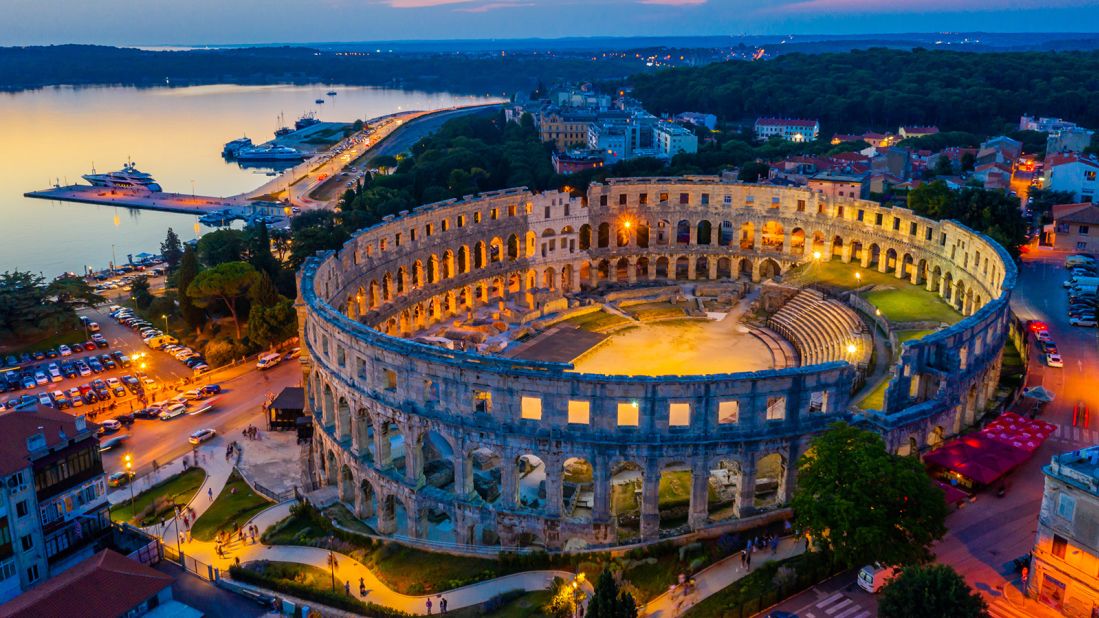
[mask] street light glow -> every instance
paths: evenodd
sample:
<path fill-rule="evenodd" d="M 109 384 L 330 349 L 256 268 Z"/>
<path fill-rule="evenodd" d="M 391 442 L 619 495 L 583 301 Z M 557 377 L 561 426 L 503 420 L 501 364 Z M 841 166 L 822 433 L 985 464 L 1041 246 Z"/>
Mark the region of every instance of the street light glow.
<path fill-rule="evenodd" d="M 846 348 L 847 352 L 852 355 L 857 351 L 857 346 L 853 343 L 849 343 Z"/>
<path fill-rule="evenodd" d="M 814 251 L 812 255 L 815 261 L 816 260 L 820 260 L 821 258 L 821 252 L 819 251 Z"/>

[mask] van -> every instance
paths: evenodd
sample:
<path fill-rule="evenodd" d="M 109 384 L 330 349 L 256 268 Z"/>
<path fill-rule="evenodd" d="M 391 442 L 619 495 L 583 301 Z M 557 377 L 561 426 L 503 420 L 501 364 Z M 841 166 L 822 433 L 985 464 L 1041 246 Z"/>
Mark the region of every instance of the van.
<path fill-rule="evenodd" d="M 896 572 L 896 567 L 886 567 L 877 562 L 873 564 L 865 566 L 859 571 L 857 579 L 859 586 L 868 592 L 872 593 L 876 593 L 893 578 Z"/>
<path fill-rule="evenodd" d="M 177 344 L 179 340 L 169 335 L 159 335 L 144 340 L 145 344 L 151 348 L 158 349 L 167 345 Z"/>
<path fill-rule="evenodd" d="M 260 356 L 257 361 L 257 369 L 264 370 L 277 366 L 282 361 L 282 354 L 275 352 Z"/>

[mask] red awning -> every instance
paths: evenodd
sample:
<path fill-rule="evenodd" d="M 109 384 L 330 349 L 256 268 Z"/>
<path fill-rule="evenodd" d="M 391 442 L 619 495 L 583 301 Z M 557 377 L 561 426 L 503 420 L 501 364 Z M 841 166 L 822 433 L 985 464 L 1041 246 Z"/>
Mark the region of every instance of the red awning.
<path fill-rule="evenodd" d="M 936 483 L 944 493 L 944 499 L 947 504 L 954 504 L 966 500 L 969 496 L 963 491 L 948 483 L 939 480 L 935 480 Z"/>
<path fill-rule="evenodd" d="M 1028 459 L 1032 452 L 998 441 L 983 433 L 974 433 L 949 442 L 940 448 L 930 452 L 923 457 L 925 463 L 953 471 L 978 483 L 987 485 L 995 481 Z"/>

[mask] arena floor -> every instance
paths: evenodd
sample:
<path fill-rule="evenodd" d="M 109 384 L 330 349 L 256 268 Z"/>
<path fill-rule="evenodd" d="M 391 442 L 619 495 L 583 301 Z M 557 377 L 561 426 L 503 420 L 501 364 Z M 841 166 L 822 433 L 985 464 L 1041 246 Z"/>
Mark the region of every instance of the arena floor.
<path fill-rule="evenodd" d="M 722 320 L 680 320 L 642 324 L 616 332 L 574 362 L 574 370 L 578 372 L 612 375 L 691 375 L 742 372 L 770 369 L 774 366 L 773 358 L 767 347 L 744 329 L 734 317 L 728 316 Z"/>

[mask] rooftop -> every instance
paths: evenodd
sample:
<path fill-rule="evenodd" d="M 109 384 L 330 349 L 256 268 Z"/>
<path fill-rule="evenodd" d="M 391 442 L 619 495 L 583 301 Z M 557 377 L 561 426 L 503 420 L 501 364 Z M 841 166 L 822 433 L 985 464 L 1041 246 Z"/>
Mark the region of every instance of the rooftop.
<path fill-rule="evenodd" d="M 47 618 L 93 614 L 97 616 L 122 616 L 144 601 L 153 597 L 174 582 L 171 577 L 111 550 L 104 550 L 0 607 L 0 617 Z"/>
<path fill-rule="evenodd" d="M 43 441 L 34 450 L 57 447 L 63 445 L 72 439 L 88 432 L 93 425 L 86 423 L 83 416 L 75 416 L 51 409 L 38 408 L 17 410 L 0 414 L 0 475 L 7 475 L 27 467 L 31 462 L 31 450 L 28 440 L 37 434 L 41 434 Z"/>
<path fill-rule="evenodd" d="M 1073 451 L 1053 456 L 1049 465 L 1044 469 L 1047 474 L 1095 495 L 1099 495 L 1099 445 L 1087 448 Z"/>
<path fill-rule="evenodd" d="M 791 126 L 814 127 L 819 124 L 819 120 L 806 119 L 776 118 L 772 117 L 761 117 L 756 120 L 756 125 L 774 125 Z"/>
<path fill-rule="evenodd" d="M 1054 221 L 1091 224 L 1099 224 L 1099 205 L 1084 202 L 1086 203 L 1066 204 L 1054 205 L 1052 209 Z"/>

